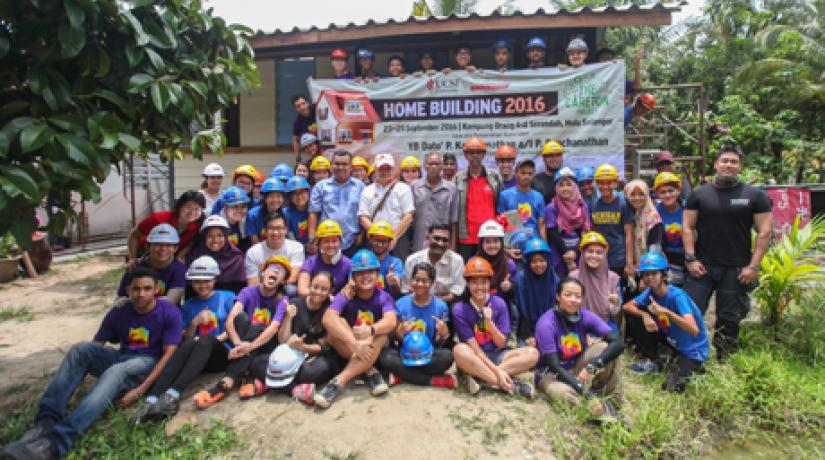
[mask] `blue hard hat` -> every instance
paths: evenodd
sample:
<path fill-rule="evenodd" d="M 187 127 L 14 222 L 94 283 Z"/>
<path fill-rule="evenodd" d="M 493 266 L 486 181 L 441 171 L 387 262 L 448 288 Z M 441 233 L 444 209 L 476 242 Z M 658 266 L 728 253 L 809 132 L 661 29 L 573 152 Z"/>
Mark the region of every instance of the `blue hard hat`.
<path fill-rule="evenodd" d="M 376 255 L 372 251 L 365 249 L 361 249 L 354 254 L 351 260 L 351 273 L 355 273 L 360 271 L 375 270 L 380 269 L 380 263 Z"/>
<path fill-rule="evenodd" d="M 286 188 L 286 192 L 293 192 L 297 190 L 304 189 L 310 189 L 310 186 L 308 182 L 305 177 L 299 176 L 293 176 L 287 181 Z"/>
<path fill-rule="evenodd" d="M 362 48 L 357 50 L 357 58 L 360 59 L 369 59 L 374 60 L 375 55 L 374 54 L 370 49 Z"/>
<path fill-rule="evenodd" d="M 525 258 L 534 253 L 544 253 L 548 255 L 552 252 L 551 249 L 543 239 L 535 237 L 526 242 L 522 251 Z"/>
<path fill-rule="evenodd" d="M 250 199 L 246 192 L 242 189 L 238 187 L 232 186 L 227 189 L 223 194 L 221 198 L 223 204 L 227 206 L 231 206 L 241 204 L 249 204 Z"/>
<path fill-rule="evenodd" d="M 506 48 L 510 51 L 512 51 L 512 45 L 508 40 L 504 39 L 499 39 L 494 42 L 490 47 L 491 51 L 494 51 L 499 48 Z"/>
<path fill-rule="evenodd" d="M 576 182 L 580 182 L 588 180 L 594 180 L 595 172 L 594 168 L 588 167 L 582 167 L 577 171 L 576 176 Z"/>
<path fill-rule="evenodd" d="M 563 178 L 567 178 L 571 179 L 575 181 L 576 179 L 576 175 L 570 167 L 565 166 L 556 172 L 554 179 L 556 182 Z"/>
<path fill-rule="evenodd" d="M 280 178 L 274 177 L 270 177 L 265 180 L 262 185 L 260 191 L 261 194 L 264 194 L 272 192 L 277 192 L 286 193 L 283 183 Z"/>
<path fill-rule="evenodd" d="M 667 270 L 670 267 L 665 257 L 661 253 L 648 252 L 643 255 L 640 261 L 638 272 Z"/>
<path fill-rule="evenodd" d="M 537 48 L 539 48 L 545 50 L 547 49 L 547 46 L 544 40 L 537 36 L 532 38 L 527 42 L 526 49 Z"/>
<path fill-rule="evenodd" d="M 406 334 L 403 339 L 400 354 L 402 360 L 402 364 L 406 366 L 422 366 L 430 364 L 433 352 L 433 347 L 432 343 L 426 334 L 418 330 L 413 330 Z"/>
<path fill-rule="evenodd" d="M 514 249 L 521 250 L 524 246 L 532 237 L 526 232 L 522 230 L 516 230 L 511 236 L 509 242 L 510 247 Z"/>
<path fill-rule="evenodd" d="M 274 167 L 271 172 L 271 177 L 276 177 L 282 181 L 286 181 L 294 175 L 292 167 L 286 163 L 280 163 Z"/>
<path fill-rule="evenodd" d="M 178 232 L 175 227 L 167 223 L 161 223 L 152 228 L 147 238 L 147 243 L 175 244 L 176 245 L 180 243 L 180 237 Z"/>

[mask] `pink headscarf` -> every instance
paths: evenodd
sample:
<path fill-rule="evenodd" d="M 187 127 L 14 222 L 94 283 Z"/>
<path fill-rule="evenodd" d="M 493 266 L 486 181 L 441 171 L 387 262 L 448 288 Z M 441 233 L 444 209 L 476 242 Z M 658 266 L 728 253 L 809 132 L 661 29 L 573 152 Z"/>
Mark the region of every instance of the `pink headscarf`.
<path fill-rule="evenodd" d="M 572 197 L 569 199 L 563 199 L 559 192 L 559 187 L 562 181 L 567 180 L 573 181 L 568 177 L 564 177 L 555 183 L 556 194 L 552 201 L 558 211 L 557 226 L 561 232 L 570 233 L 580 229 L 582 233 L 590 231 L 591 225 L 588 214 L 585 209 L 585 204 L 578 187 L 574 184 Z"/>
<path fill-rule="evenodd" d="M 634 261 L 638 264 L 642 256 L 647 250 L 647 241 L 648 233 L 653 227 L 662 222 L 662 220 L 650 196 L 648 185 L 643 180 L 636 179 L 627 183 L 624 191 L 626 200 L 630 204 L 630 195 L 636 188 L 640 189 L 645 196 L 646 200 L 640 209 L 634 209 L 635 213 L 634 228 Z"/>
<path fill-rule="evenodd" d="M 605 260 L 600 266 L 594 269 L 588 266 L 582 256 L 579 262 L 579 268 L 570 273 L 570 277 L 577 278 L 582 284 L 584 288 L 584 293 L 582 306 L 599 316 L 603 321 L 607 322 L 610 316 L 617 313 L 619 309 L 608 301 L 608 296 L 612 293 L 618 293 L 618 285 L 620 278 L 617 274 L 609 270 L 605 253 Z"/>

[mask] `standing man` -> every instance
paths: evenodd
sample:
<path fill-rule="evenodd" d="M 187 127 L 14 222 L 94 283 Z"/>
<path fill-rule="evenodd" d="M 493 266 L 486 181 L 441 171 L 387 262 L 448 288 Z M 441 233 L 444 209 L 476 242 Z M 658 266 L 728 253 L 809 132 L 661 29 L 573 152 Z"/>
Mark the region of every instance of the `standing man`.
<path fill-rule="evenodd" d="M 292 102 L 297 114 L 293 124 L 293 131 L 292 144 L 294 153 L 296 158 L 300 158 L 301 152 L 301 138 L 305 133 L 309 133 L 317 137 L 317 126 L 315 112 L 305 95 L 301 94 L 297 94 L 292 97 Z"/>
<path fill-rule="evenodd" d="M 584 40 L 580 38 L 574 38 L 568 45 L 566 49 L 569 65 L 574 68 L 578 68 L 585 64 L 587 59 L 589 50 L 588 46 Z"/>
<path fill-rule="evenodd" d="M 653 158 L 652 163 L 657 172 L 648 182 L 651 190 L 654 190 L 654 181 L 659 173 L 666 172 L 676 174 L 675 167 L 675 159 L 672 153 L 666 150 L 663 150 L 656 153 Z M 680 197 L 683 201 L 688 197 L 692 189 L 687 177 L 683 175 L 681 178 L 681 190 Z"/>
<path fill-rule="evenodd" d="M 509 189 L 516 186 L 517 180 L 515 173 L 515 165 L 517 154 L 515 148 L 508 144 L 504 144 L 496 150 L 495 159 L 499 174 L 502 180 L 502 191 Z"/>
<path fill-rule="evenodd" d="M 316 232 L 318 223 L 323 220 L 330 219 L 338 223 L 343 232 L 341 248 L 345 255 L 351 255 L 357 249 L 356 238 L 359 234 L 358 207 L 361 194 L 365 187 L 364 183 L 350 176 L 352 155 L 346 150 L 336 150 L 332 159 L 332 171 L 333 177 L 322 180 L 315 184 L 311 192 L 308 222 L 308 254 L 315 254 L 317 250 Z"/>
<path fill-rule="evenodd" d="M 509 70 L 510 66 L 510 58 L 512 51 L 512 46 L 508 40 L 504 39 L 500 39 L 492 44 L 491 49 L 492 52 L 496 70 L 503 72 Z"/>
<path fill-rule="evenodd" d="M 370 229 L 374 221 L 387 221 L 393 228 L 394 237 L 391 241 L 388 249 L 403 260 L 409 253 L 409 240 L 403 237 L 412 222 L 415 209 L 412 193 L 409 186 L 405 183 L 393 177 L 394 159 L 391 153 L 381 153 L 375 156 L 375 182 L 367 186 L 361 194 L 358 210 L 358 216 L 361 226 L 365 231 Z"/>
<path fill-rule="evenodd" d="M 537 173 L 533 181 L 533 188 L 543 195 L 545 203 L 550 203 L 555 195 L 555 176 L 557 172 L 561 167 L 563 162 L 564 147 L 558 141 L 550 140 L 543 145 L 541 153 L 545 171 Z"/>
<path fill-rule="evenodd" d="M 683 238 L 686 265 L 689 272 L 684 288 L 704 315 L 707 311 L 711 294 L 716 293 L 716 322 L 713 343 L 717 351 L 717 358 L 722 360 L 738 349 L 739 323 L 746 317 L 750 307 L 749 293 L 755 286 L 762 258 L 767 251 L 773 229 L 772 204 L 766 193 L 758 188 L 740 182 L 739 176 L 742 166 L 743 153 L 738 146 L 724 146 L 719 150 L 714 165 L 717 173 L 714 182 L 702 186 L 693 191 L 689 197 L 683 215 Z M 751 252 L 751 230 L 754 226 L 757 232 L 755 251 Z"/>
<path fill-rule="evenodd" d="M 530 39 L 526 45 L 526 49 L 528 64 L 528 68 L 536 70 L 544 67 L 547 46 L 544 40 L 537 36 Z"/>
<path fill-rule="evenodd" d="M 414 266 L 426 261 L 436 269 L 436 277 L 432 287 L 432 294 L 451 306 L 464 293 L 466 281 L 463 276 L 464 263 L 460 255 L 447 248 L 451 239 L 449 226 L 434 224 L 428 228 L 427 242 L 428 247 L 409 256 L 405 263 L 402 281 L 402 293 L 410 293 Z"/>
<path fill-rule="evenodd" d="M 477 234 L 482 222 L 496 218 L 496 202 L 501 186 L 501 177 L 494 171 L 487 171 L 483 165 L 483 160 L 486 154 L 486 144 L 478 136 L 473 136 L 465 142 L 463 149 L 468 165 L 467 169 L 459 172 L 455 177 L 458 193 L 458 252 L 466 261 L 477 253 L 479 242 Z"/>
<path fill-rule="evenodd" d="M 516 171 L 517 185 L 501 192 L 497 206 L 498 213 L 503 213 L 507 211 L 516 211 L 525 230 L 530 232 L 531 237 L 539 237 L 546 241 L 544 215 L 545 203 L 541 194 L 531 187 L 531 183 L 534 177 L 535 167 L 534 161 L 529 159 L 521 162 Z"/>
<path fill-rule="evenodd" d="M 425 176 L 412 182 L 410 186 L 413 195 L 415 211 L 415 217 L 413 227 L 412 251 L 419 251 L 427 247 L 427 234 L 432 225 L 444 225 L 451 229 L 452 238 L 449 242 L 450 247 L 455 247 L 455 237 L 458 215 L 458 198 L 455 184 L 442 178 L 441 174 L 443 163 L 442 155 L 437 152 L 430 152 L 424 157 Z"/>

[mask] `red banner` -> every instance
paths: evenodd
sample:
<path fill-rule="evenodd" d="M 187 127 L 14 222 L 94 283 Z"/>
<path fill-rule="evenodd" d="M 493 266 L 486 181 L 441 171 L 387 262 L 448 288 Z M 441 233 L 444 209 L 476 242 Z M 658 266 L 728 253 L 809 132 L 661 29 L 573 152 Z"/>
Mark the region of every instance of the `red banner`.
<path fill-rule="evenodd" d="M 796 216 L 800 215 L 800 228 L 810 221 L 812 212 L 809 188 L 803 187 L 767 187 L 767 192 L 773 203 L 772 213 L 777 237 L 789 233 L 793 225 Z"/>

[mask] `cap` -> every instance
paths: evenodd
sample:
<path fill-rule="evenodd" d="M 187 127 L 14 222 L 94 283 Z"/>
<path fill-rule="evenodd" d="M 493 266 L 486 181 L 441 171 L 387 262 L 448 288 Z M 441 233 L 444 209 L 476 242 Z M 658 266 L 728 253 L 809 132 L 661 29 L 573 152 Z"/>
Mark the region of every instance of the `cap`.
<path fill-rule="evenodd" d="M 659 163 L 666 162 L 671 162 L 671 163 L 675 161 L 673 154 L 670 151 L 664 150 L 658 152 L 654 155 L 653 162 L 654 165 L 658 165 Z"/>
<path fill-rule="evenodd" d="M 383 166 L 387 166 L 394 167 L 395 164 L 393 155 L 389 153 L 380 153 L 375 156 L 374 165 L 376 169 L 380 168 Z"/>
<path fill-rule="evenodd" d="M 209 163 L 204 169 L 202 175 L 206 177 L 213 176 L 218 176 L 222 177 L 226 175 L 221 165 L 217 163 Z"/>

